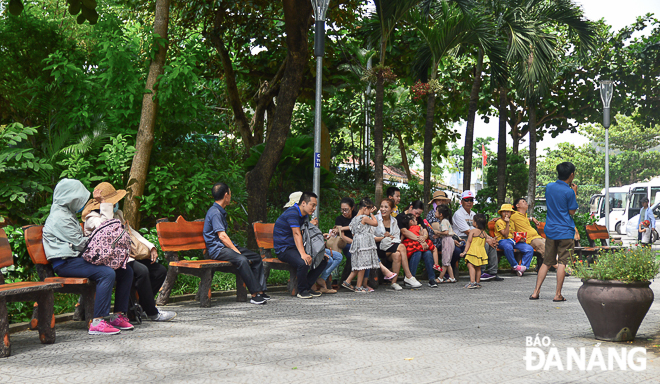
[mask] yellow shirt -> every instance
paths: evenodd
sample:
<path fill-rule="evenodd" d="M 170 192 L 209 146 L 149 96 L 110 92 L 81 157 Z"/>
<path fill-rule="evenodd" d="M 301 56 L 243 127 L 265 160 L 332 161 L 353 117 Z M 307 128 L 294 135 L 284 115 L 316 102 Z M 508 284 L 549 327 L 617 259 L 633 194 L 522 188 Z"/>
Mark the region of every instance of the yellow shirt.
<path fill-rule="evenodd" d="M 393 210 L 390 214 L 392 217 L 396 217 L 398 214 L 399 213 L 398 206 L 395 206 L 395 208 Z"/>
<path fill-rule="evenodd" d="M 534 228 L 532 227 L 526 214 L 524 215 L 516 211 L 512 213 L 510 220 L 515 226 L 518 232 L 527 232 L 527 237 L 526 241 L 529 245 L 533 239 L 542 238 Z"/>
<path fill-rule="evenodd" d="M 500 232 L 506 228 L 506 223 L 503 219 L 499 219 L 495 224 L 495 236 L 498 241 L 507 238 L 512 239 L 513 237 L 513 233 L 516 232 L 515 225 L 511 219 L 509 222 L 509 232 L 507 237 L 503 237 L 505 236 Z"/>

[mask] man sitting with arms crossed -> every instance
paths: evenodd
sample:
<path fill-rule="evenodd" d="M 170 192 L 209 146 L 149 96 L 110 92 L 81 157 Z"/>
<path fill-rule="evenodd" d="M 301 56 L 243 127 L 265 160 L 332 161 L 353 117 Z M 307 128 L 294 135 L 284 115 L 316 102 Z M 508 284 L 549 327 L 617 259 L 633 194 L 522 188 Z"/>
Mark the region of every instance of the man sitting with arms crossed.
<path fill-rule="evenodd" d="M 216 202 L 208 209 L 205 219 L 203 234 L 207 249 L 207 257 L 214 260 L 231 262 L 243 280 L 252 297 L 250 303 L 255 304 L 265 304 L 270 298 L 266 293 L 266 281 L 261 256 L 245 247 L 238 247 L 229 237 L 226 233 L 227 227 L 227 213 L 224 208 L 231 202 L 231 191 L 226 183 L 218 182 L 212 188 L 212 196 Z"/>
<path fill-rule="evenodd" d="M 279 259 L 289 264 L 297 269 L 297 297 L 307 299 L 320 296 L 321 292 L 315 291 L 311 289 L 312 285 L 319 277 L 325 269 L 327 265 L 327 254 L 317 266 L 313 267 L 313 259 L 304 249 L 301 227 L 308 217 L 315 211 L 317 204 L 317 195 L 311 192 L 303 192 L 298 203 L 290 207 L 276 220 L 273 231 L 273 235 L 274 249 Z M 317 219 L 310 222 L 314 225 L 318 224 Z"/>

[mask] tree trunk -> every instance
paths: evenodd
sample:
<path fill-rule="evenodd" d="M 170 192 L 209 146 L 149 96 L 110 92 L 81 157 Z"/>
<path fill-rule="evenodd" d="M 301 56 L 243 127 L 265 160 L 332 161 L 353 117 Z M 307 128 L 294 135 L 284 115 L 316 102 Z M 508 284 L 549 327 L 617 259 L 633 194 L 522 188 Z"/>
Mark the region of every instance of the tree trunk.
<path fill-rule="evenodd" d="M 303 76 L 307 68 L 308 58 L 308 33 L 312 12 L 311 3 L 306 0 L 283 0 L 287 51 L 286 65 L 277 97 L 277 105 L 268 137 L 264 150 L 253 170 L 246 175 L 248 198 L 248 220 L 250 224 L 260 220 L 267 221 L 267 201 L 266 197 L 269 184 L 280 158 L 286 140 L 289 133 L 293 109 L 301 87 Z M 252 225 L 248 225 L 248 248 L 257 249 Z"/>
<path fill-rule="evenodd" d="M 407 158 L 406 150 L 404 142 L 400 133 L 396 132 L 395 134 L 397 137 L 399 144 L 399 148 L 401 153 L 402 163 L 402 167 L 403 167 L 407 177 L 409 181 L 410 180 L 412 179 L 412 176 Z"/>
<path fill-rule="evenodd" d="M 513 154 L 518 155 L 519 151 L 520 140 L 519 119 L 516 118 L 516 109 L 513 103 L 510 103 L 510 110 L 511 108 L 510 115 L 511 135 L 513 140 L 512 151 Z"/>
<path fill-rule="evenodd" d="M 374 145 L 374 160 L 375 168 L 374 172 L 375 180 L 375 201 L 378 202 L 382 199 L 383 191 L 383 121 L 384 86 L 384 80 L 382 76 L 379 75 L 376 82 L 375 120 L 373 131 Z"/>
<path fill-rule="evenodd" d="M 536 133 L 536 114 L 535 103 L 530 103 L 529 106 L 529 171 L 528 194 L 527 201 L 529 205 L 528 211 L 531 218 L 534 214 L 534 206 L 536 191 L 537 162 L 536 151 L 537 140 Z"/>
<path fill-rule="evenodd" d="M 500 87 L 499 92 L 500 103 L 499 108 L 499 124 L 498 145 L 497 168 L 497 199 L 498 205 L 504 204 L 506 197 L 506 190 L 507 182 L 506 178 L 507 174 L 507 149 L 506 145 L 507 137 L 507 104 L 506 87 Z"/>
<path fill-rule="evenodd" d="M 477 63 L 475 69 L 475 76 L 470 95 L 470 97 L 464 148 L 464 171 L 463 190 L 469 190 L 471 183 L 471 176 L 473 152 L 474 127 L 479 95 L 482 79 L 482 72 L 484 53 L 482 49 L 478 49 Z"/>
<path fill-rule="evenodd" d="M 428 207 L 428 202 L 430 201 L 431 193 L 431 177 L 432 155 L 432 143 L 434 132 L 434 117 L 435 101 L 436 97 L 434 92 L 430 92 L 427 97 L 427 110 L 424 139 L 424 152 L 423 156 L 424 170 L 424 178 L 423 197 L 425 212 Z M 437 64 L 436 66 L 433 68 L 437 68 Z M 431 77 L 435 79 L 435 76 Z"/>
<path fill-rule="evenodd" d="M 148 92 L 144 94 L 140 122 L 136 139 L 136 149 L 130 171 L 129 179 L 126 187 L 127 193 L 123 211 L 126 219 L 132 227 L 139 228 L 140 215 L 139 210 L 139 202 L 136 198 L 143 195 L 154 139 L 155 123 L 158 109 L 157 94 L 157 78 L 164 73 L 164 65 L 166 60 L 170 0 L 156 0 L 154 27 L 154 33 L 164 39 L 164 45 L 160 45 L 153 60 L 150 64 L 146 87 Z"/>

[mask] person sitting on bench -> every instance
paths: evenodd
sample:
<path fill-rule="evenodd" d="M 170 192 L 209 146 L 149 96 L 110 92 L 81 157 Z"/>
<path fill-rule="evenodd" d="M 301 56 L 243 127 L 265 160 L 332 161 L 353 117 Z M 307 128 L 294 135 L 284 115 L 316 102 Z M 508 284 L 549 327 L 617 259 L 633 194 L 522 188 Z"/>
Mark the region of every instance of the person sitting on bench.
<path fill-rule="evenodd" d="M 205 219 L 203 230 L 203 235 L 207 249 L 207 258 L 215 260 L 231 262 L 243 280 L 252 297 L 250 303 L 255 304 L 266 304 L 270 297 L 266 293 L 266 281 L 262 259 L 259 254 L 244 247 L 237 246 L 227 235 L 227 213 L 225 208 L 231 201 L 231 191 L 226 183 L 218 182 L 212 188 L 212 195 L 215 202 L 208 210 Z"/>
<path fill-rule="evenodd" d="M 167 274 L 166 268 L 157 262 L 158 254 L 156 247 L 133 228 L 129 226 L 132 244 L 135 240 L 135 247 L 131 246 L 128 265 L 133 271 L 135 288 L 139 299 L 139 303 L 149 319 L 153 321 L 169 321 L 176 317 L 176 312 L 160 310 L 156 307 L 154 297 L 162 286 Z M 112 219 L 119 219 L 122 223 L 126 223 L 123 213 L 119 208 L 119 203 L 126 194 L 126 190 L 116 190 L 109 182 L 103 182 L 94 187 L 93 198 L 87 204 L 82 213 L 82 219 L 84 223 L 84 236 L 90 236 L 95 229 L 99 227 L 105 222 Z"/>
<path fill-rule="evenodd" d="M 61 277 L 69 277 L 88 278 L 96 283 L 96 290 L 94 306 L 94 318 L 89 326 L 88 333 L 92 335 L 105 335 L 118 334 L 122 330 L 130 330 L 134 328 L 124 315 L 128 309 L 130 292 L 133 280 L 133 272 L 131 268 L 113 270 L 110 266 L 102 265 L 95 265 L 85 260 L 81 255 L 89 238 L 83 236 L 83 231 L 77 219 L 77 213 L 82 212 L 90 193 L 79 180 L 71 179 L 62 179 L 56 186 L 53 193 L 53 201 L 50 212 L 43 229 L 43 246 L 46 257 L 51 264 L 55 273 Z M 113 287 L 116 283 L 114 314 L 110 317 L 110 310 Z"/>

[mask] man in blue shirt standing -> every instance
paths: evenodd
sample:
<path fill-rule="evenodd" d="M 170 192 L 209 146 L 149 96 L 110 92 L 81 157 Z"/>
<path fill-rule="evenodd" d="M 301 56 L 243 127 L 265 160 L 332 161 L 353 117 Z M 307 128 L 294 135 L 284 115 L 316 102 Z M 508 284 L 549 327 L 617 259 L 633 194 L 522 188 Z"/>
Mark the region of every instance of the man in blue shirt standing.
<path fill-rule="evenodd" d="M 266 281 L 261 256 L 245 247 L 239 247 L 227 236 L 227 213 L 224 208 L 231 202 L 231 192 L 227 184 L 221 182 L 215 184 L 212 188 L 212 196 L 216 202 L 208 209 L 205 219 L 203 230 L 203 235 L 207 249 L 207 257 L 214 260 L 227 261 L 231 262 L 243 280 L 252 297 L 250 303 L 255 304 L 265 304 L 270 298 L 266 293 Z"/>
<path fill-rule="evenodd" d="M 273 235 L 274 249 L 279 259 L 289 264 L 297 269 L 297 297 L 307 299 L 320 296 L 321 292 L 315 291 L 311 289 L 313 282 L 314 284 L 324 270 L 327 264 L 327 258 L 324 258 L 322 262 L 315 268 L 310 268 L 312 261 L 312 257 L 305 252 L 301 230 L 300 228 L 309 215 L 315 211 L 317 204 L 317 195 L 311 192 L 303 192 L 299 202 L 290 207 L 276 220 L 273 231 Z"/>
<path fill-rule="evenodd" d="M 565 275 L 565 268 L 574 247 L 575 225 L 572 217 L 578 208 L 576 198 L 578 186 L 572 183 L 575 176 L 575 165 L 569 162 L 564 162 L 556 166 L 559 180 L 546 186 L 547 215 L 545 229 L 546 238 L 545 249 L 545 256 L 543 260 L 543 264 L 538 272 L 536 287 L 529 300 L 539 300 L 540 289 L 549 268 L 557 261 L 557 284 L 554 302 L 566 301 L 561 292 Z"/>

